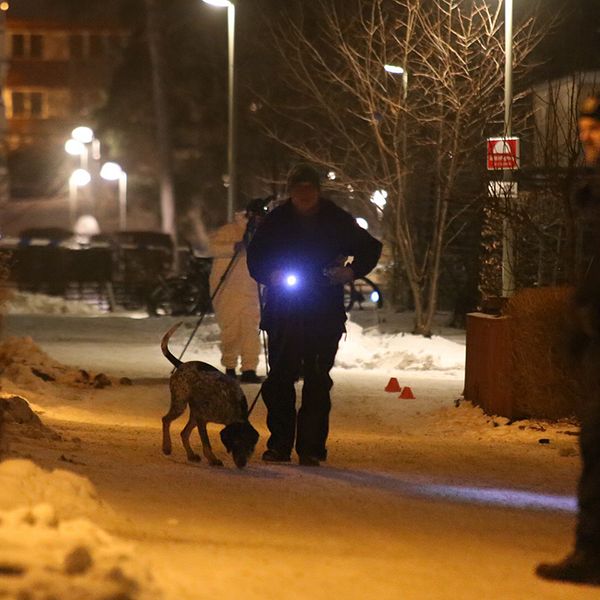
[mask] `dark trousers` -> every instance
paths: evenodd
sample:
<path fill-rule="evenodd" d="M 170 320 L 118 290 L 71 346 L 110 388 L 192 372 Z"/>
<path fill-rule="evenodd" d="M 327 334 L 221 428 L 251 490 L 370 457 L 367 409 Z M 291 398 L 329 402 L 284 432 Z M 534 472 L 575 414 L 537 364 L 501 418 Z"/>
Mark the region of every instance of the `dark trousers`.
<path fill-rule="evenodd" d="M 327 456 L 326 443 L 329 426 L 329 414 L 331 406 L 330 392 L 333 382 L 328 373 L 333 366 L 341 332 L 328 333 L 313 327 L 294 327 L 279 327 L 268 331 L 268 342 L 270 373 L 263 386 L 262 393 L 267 409 L 267 425 L 271 434 L 266 446 L 283 454 L 290 454 L 295 442 L 296 452 L 300 455 L 312 456 L 324 461 Z M 304 379 L 300 409 L 296 412 L 296 395 L 294 385 L 302 373 Z"/>
<path fill-rule="evenodd" d="M 578 486 L 578 498 L 579 508 L 576 531 L 576 549 L 585 552 L 600 556 L 600 340 L 593 340 L 585 352 L 583 360 L 584 374 L 586 381 L 586 388 L 585 401 L 581 413 L 581 425 L 580 442 L 582 470 Z"/>

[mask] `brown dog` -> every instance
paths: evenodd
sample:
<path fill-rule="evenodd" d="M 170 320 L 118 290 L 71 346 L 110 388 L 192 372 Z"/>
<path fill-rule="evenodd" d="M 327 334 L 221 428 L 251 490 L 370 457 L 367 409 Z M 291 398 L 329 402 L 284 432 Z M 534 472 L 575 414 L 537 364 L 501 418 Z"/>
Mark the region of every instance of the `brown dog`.
<path fill-rule="evenodd" d="M 224 374 L 210 364 L 199 361 L 181 362 L 168 350 L 168 342 L 173 333 L 181 324 L 181 322 L 174 325 L 163 337 L 161 347 L 163 355 L 176 367 L 170 378 L 171 405 L 167 414 L 162 418 L 163 428 L 163 452 L 168 455 L 172 450 L 170 431 L 171 422 L 181 416 L 189 404 L 190 410 L 190 418 L 181 433 L 182 442 L 189 461 L 199 461 L 201 457 L 192 450 L 189 441 L 192 430 L 197 427 L 200 437 L 204 456 L 212 466 L 222 466 L 222 461 L 217 458 L 212 450 L 206 427 L 207 422 L 223 424 L 224 428 L 220 433 L 222 442 L 238 468 L 243 468 L 252 454 L 259 437 L 258 433 L 248 421 L 248 410 L 246 398 L 238 382 Z"/>

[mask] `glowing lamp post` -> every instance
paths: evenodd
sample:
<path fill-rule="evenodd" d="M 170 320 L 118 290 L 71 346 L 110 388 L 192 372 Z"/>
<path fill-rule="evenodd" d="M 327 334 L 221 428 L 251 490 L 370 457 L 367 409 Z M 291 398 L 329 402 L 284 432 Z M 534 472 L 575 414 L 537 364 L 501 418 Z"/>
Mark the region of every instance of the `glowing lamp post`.
<path fill-rule="evenodd" d="M 227 8 L 228 20 L 228 128 L 228 186 L 227 209 L 227 218 L 229 222 L 233 222 L 234 204 L 236 189 L 235 152 L 235 83 L 234 75 L 235 63 L 234 43 L 235 39 L 235 4 L 229 0 L 203 0 L 205 3 L 216 7 Z"/>
<path fill-rule="evenodd" d="M 91 143 L 94 138 L 94 134 L 92 129 L 88 127 L 84 126 L 80 126 L 73 129 L 72 134 L 71 133 L 73 139 L 82 143 L 83 144 Z"/>
<path fill-rule="evenodd" d="M 82 159 L 81 167 L 87 170 L 88 166 L 88 153 L 87 146 L 91 144 L 92 150 L 92 157 L 96 160 L 100 159 L 100 141 L 94 137 L 94 133 L 92 129 L 86 126 L 79 126 L 72 130 L 71 135 L 71 139 L 65 145 L 65 150 L 70 154 L 77 154 L 77 153 L 69 150 L 66 145 L 70 143 L 72 149 L 75 150 L 76 146 L 71 142 L 73 141 L 81 144 L 81 151 L 78 152 Z"/>
<path fill-rule="evenodd" d="M 513 0 L 504 0 L 505 10 L 505 62 L 504 85 L 504 138 L 512 137 L 512 115 L 513 93 L 512 79 L 513 43 Z M 512 225 L 506 217 L 503 220 L 502 269 L 502 296 L 506 297 L 512 295 L 515 289 L 515 279 L 513 270 L 515 255 L 514 250 L 516 234 Z M 512 172 L 506 168 L 503 173 L 503 181 L 508 182 L 503 184 L 508 188 L 512 179 Z"/>
<path fill-rule="evenodd" d="M 377 190 L 370 196 L 370 202 L 376 206 L 378 210 L 377 214 L 379 219 L 382 219 L 383 212 L 387 203 L 387 197 L 388 195 L 386 190 Z"/>
<path fill-rule="evenodd" d="M 65 142 L 64 148 L 67 153 L 72 156 L 80 156 L 80 167 L 87 170 L 88 166 L 88 152 L 86 144 L 85 144 L 78 140 L 71 138 Z"/>
<path fill-rule="evenodd" d="M 127 227 L 127 174 L 121 167 L 121 166 L 114 162 L 105 162 L 100 170 L 100 176 L 107 181 L 118 181 L 118 187 L 119 219 L 119 229 L 124 231 Z"/>
<path fill-rule="evenodd" d="M 89 184 L 91 180 L 90 174 L 86 169 L 79 168 L 72 173 L 69 179 L 69 214 L 71 227 L 74 227 L 76 218 L 77 204 L 77 191 L 79 187 L 83 187 Z"/>

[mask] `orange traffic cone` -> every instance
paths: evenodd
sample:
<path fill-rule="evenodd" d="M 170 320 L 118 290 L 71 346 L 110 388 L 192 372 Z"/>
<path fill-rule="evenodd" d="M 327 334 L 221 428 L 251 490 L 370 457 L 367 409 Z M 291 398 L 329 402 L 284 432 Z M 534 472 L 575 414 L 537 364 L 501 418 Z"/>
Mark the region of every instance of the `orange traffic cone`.
<path fill-rule="evenodd" d="M 407 386 L 403 388 L 399 397 L 401 399 L 416 399 L 410 387 Z"/>
<path fill-rule="evenodd" d="M 401 391 L 401 387 L 399 385 L 397 378 L 391 377 L 388 383 L 385 388 L 384 388 L 386 392 L 399 392 Z"/>

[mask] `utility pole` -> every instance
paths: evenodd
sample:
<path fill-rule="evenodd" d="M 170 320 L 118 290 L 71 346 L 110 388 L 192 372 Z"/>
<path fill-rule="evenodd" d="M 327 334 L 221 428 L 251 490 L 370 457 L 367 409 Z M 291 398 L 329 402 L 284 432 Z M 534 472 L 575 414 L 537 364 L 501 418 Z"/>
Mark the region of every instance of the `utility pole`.
<path fill-rule="evenodd" d="M 4 92 L 8 67 L 8 62 L 6 54 L 6 10 L 0 10 L 0 204 L 6 203 L 9 199 L 10 194 L 9 189 L 9 180 L 7 162 L 7 129 L 6 108 L 4 102 Z"/>
<path fill-rule="evenodd" d="M 505 6 L 505 47 L 504 114 L 504 138 L 512 137 L 512 111 L 513 97 L 512 72 L 513 11 L 513 0 L 504 0 Z M 505 215 L 503 219 L 502 270 L 502 296 L 507 297 L 513 294 L 515 290 L 514 266 L 515 254 L 514 250 L 515 242 L 515 231 L 509 217 Z M 503 172 L 505 207 L 509 209 L 512 196 L 512 170 L 505 168 Z"/>

